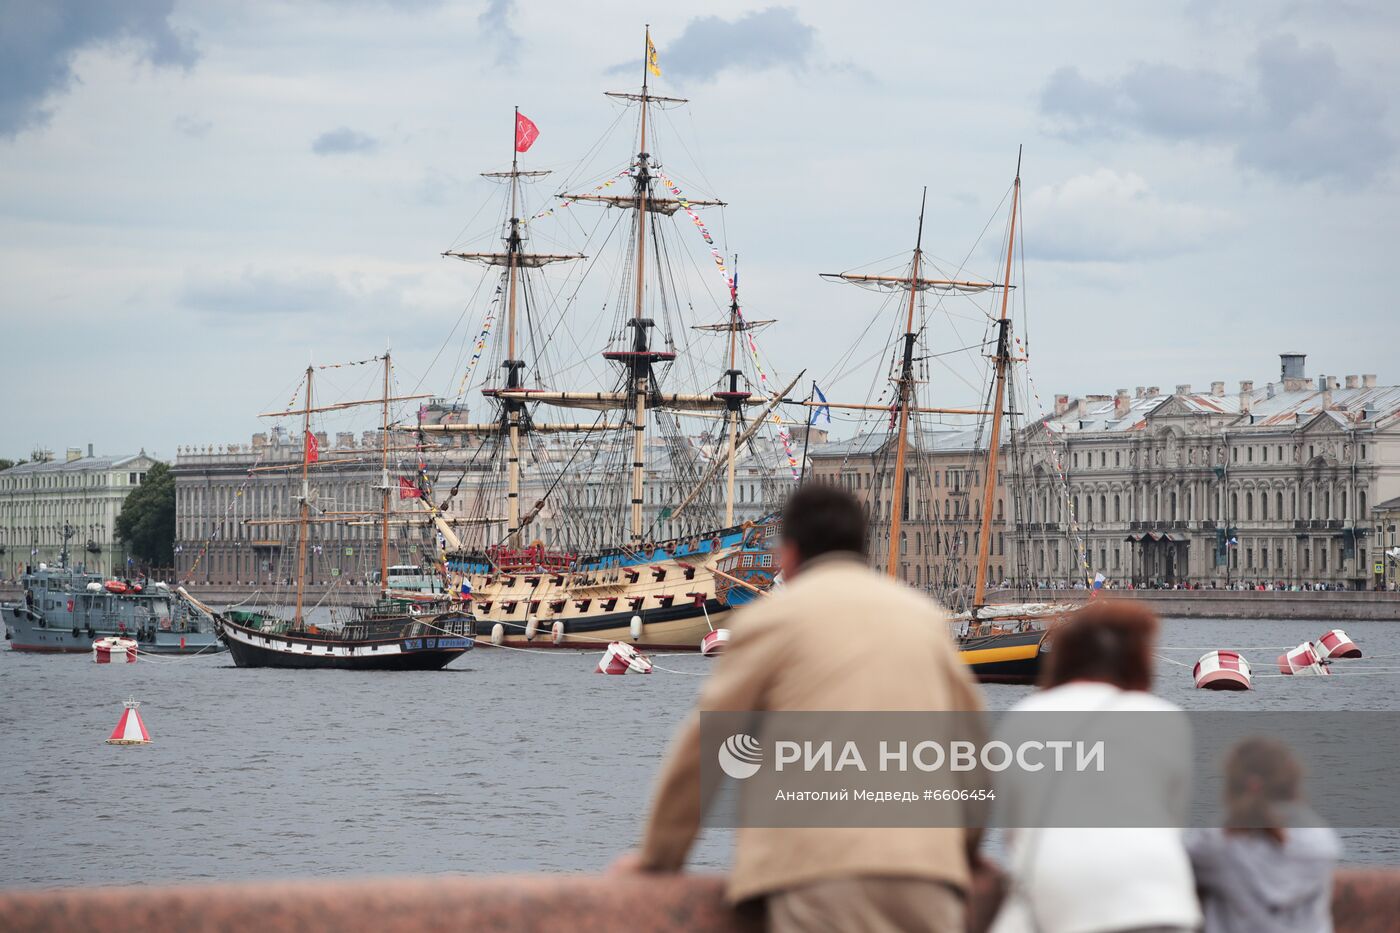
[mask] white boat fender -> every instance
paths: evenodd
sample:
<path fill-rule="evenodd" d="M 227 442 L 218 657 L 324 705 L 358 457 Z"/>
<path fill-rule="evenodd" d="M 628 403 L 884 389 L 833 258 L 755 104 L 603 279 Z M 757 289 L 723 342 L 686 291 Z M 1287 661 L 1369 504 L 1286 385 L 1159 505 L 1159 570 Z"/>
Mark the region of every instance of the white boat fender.
<path fill-rule="evenodd" d="M 497 646 L 503 645 L 505 636 L 503 625 L 498 622 L 493 625 L 490 636 L 492 645 Z"/>
<path fill-rule="evenodd" d="M 539 619 L 535 616 L 531 615 L 527 619 L 525 630 L 525 636 L 527 641 L 533 641 L 537 636 L 539 628 Z"/>
<path fill-rule="evenodd" d="M 565 634 L 565 626 L 563 620 L 555 620 L 551 627 L 551 632 L 553 644 L 557 646 L 564 642 Z"/>
<path fill-rule="evenodd" d="M 725 628 L 717 628 L 706 634 L 702 639 L 700 647 L 702 656 L 707 658 L 716 656 L 722 653 L 727 649 L 730 638 L 730 631 Z"/>
<path fill-rule="evenodd" d="M 630 624 L 630 636 L 635 641 L 640 640 L 643 633 L 643 622 L 640 615 L 634 614 L 631 619 Z"/>

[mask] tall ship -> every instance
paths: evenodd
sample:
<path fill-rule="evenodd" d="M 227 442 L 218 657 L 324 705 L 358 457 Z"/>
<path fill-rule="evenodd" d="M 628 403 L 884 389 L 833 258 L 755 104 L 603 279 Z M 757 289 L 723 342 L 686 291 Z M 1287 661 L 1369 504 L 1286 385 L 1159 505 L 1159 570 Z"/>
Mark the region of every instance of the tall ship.
<path fill-rule="evenodd" d="M 918 519 L 931 533 L 916 536 L 915 551 L 942 553 L 944 566 L 971 565 L 971 580 L 960 578 L 922 581 L 928 590 L 955 611 L 951 624 L 960 655 L 982 682 L 1029 683 L 1037 680 L 1053 624 L 1069 607 L 1035 600 L 1030 593 L 1004 592 L 993 601 L 990 566 L 994 542 L 993 519 L 1002 490 L 1015 488 L 1016 457 L 1002 459 L 1003 425 L 1019 413 L 1011 402 L 1013 366 L 1020 360 L 1015 349 L 1010 304 L 1021 184 L 1019 155 L 1006 231 L 1004 276 L 1000 282 L 964 274 L 965 260 L 950 271 L 931 267 L 923 242 L 925 189 L 914 248 L 907 266 L 889 274 L 857 272 L 826 274 L 826 278 L 885 293 L 899 317 L 892 348 L 889 384 L 877 400 L 862 403 L 808 402 L 826 408 L 878 413 L 888 421 L 886 430 L 875 434 L 876 463 L 869 497 L 877 530 L 883 530 L 884 571 L 897 578 L 911 540 L 904 527 Z M 948 483 L 948 476 L 923 458 L 933 439 L 920 437 L 924 416 L 954 416 L 980 419 L 969 449 L 970 484 L 948 503 L 957 509 L 947 514 L 919 514 L 918 504 L 935 502 L 934 490 Z M 927 361 L 960 350 L 986 357 L 985 396 L 980 406 L 955 408 L 930 406 L 919 399 L 919 386 L 927 381 Z M 977 309 L 988 333 L 972 347 L 944 351 L 928 345 L 931 319 L 950 297 L 992 295 L 993 303 Z M 1016 436 L 1014 421 L 1006 435 L 1014 443 Z M 971 522 L 971 536 L 960 528 Z"/>
<path fill-rule="evenodd" d="M 299 415 L 302 422 L 302 456 L 299 464 L 300 482 L 296 518 L 249 520 L 249 525 L 292 525 L 296 530 L 296 552 L 291 613 L 272 608 L 214 609 L 181 590 L 182 594 L 212 621 L 238 667 L 307 668 L 361 670 L 438 670 L 455 660 L 474 647 L 474 619 L 458 594 L 416 593 L 394 587 L 388 557 L 389 529 L 395 521 L 391 497 L 413 481 L 390 482 L 391 433 L 388 429 L 392 404 L 424 396 L 391 396 L 392 362 L 388 353 L 355 363 L 324 365 L 320 369 L 359 367 L 382 362 L 382 397 L 317 404 L 313 393 L 318 367 L 308 365 L 298 389 L 302 406 L 264 414 L 264 418 Z M 322 458 L 313 428 L 312 415 L 343 411 L 368 404 L 381 406 L 380 451 L 382 457 L 379 510 L 357 510 L 317 499 L 313 477 L 320 464 L 336 462 L 334 458 Z M 318 525 L 356 523 L 374 523 L 379 529 L 379 598 L 370 605 L 326 610 L 330 619 L 313 620 L 306 599 L 307 558 L 313 547 L 311 529 Z M 273 594 L 270 603 L 281 603 L 280 594 Z M 423 523 L 427 520 L 414 515 L 413 521 Z"/>
<path fill-rule="evenodd" d="M 490 493 L 496 486 L 478 483 L 471 503 L 458 500 L 460 481 L 443 494 L 429 490 L 420 502 L 442 532 L 447 589 L 469 595 L 479 631 L 497 646 L 598 647 L 617 639 L 654 648 L 697 650 L 729 613 L 773 584 L 777 520 L 735 521 L 736 462 L 761 430 L 772 429 L 773 413 L 795 381 L 780 387 L 759 370 L 753 332 L 768 322 L 749 319 L 741 306 L 736 271 L 716 245 L 701 212 L 725 206 L 721 200 L 689 196 L 657 154 L 657 115 L 686 101 L 653 93 L 649 80 L 662 74 L 648 33 L 645 42 L 640 90 L 607 94 L 636 119 L 633 155 L 531 217 L 522 208 L 522 188 L 548 173 L 520 168 L 520 155 L 532 146 L 538 130 L 516 110 L 511 168 L 485 176 L 503 183 L 508 207 L 486 250 L 449 249 L 444 256 L 484 266 L 491 299 L 486 322 L 504 318 L 481 389 L 489 419 L 401 426 L 422 444 L 435 435 L 462 435 L 477 456 L 477 474 L 503 477 L 503 504 Z M 603 211 L 582 248 L 600 253 L 534 251 L 529 241 L 544 238 L 535 221 L 552 214 L 573 220 L 590 209 Z M 585 281 L 603 278 L 607 293 L 592 316 L 578 297 Z M 705 449 L 695 447 L 681 427 L 701 419 L 716 442 Z M 544 282 L 542 269 L 557 264 L 571 270 L 561 284 Z M 470 530 L 460 535 L 443 520 L 450 512 L 467 514 Z M 540 494 L 523 502 L 522 476 L 528 469 Z M 551 532 L 542 529 L 541 513 L 549 508 L 557 519 Z M 650 518 L 645 505 L 664 503 Z"/>
<path fill-rule="evenodd" d="M 115 579 L 68 568 L 66 540 L 58 568 L 42 564 L 21 575 L 22 600 L 0 606 L 7 640 L 14 651 L 54 653 L 91 653 L 94 640 L 115 636 L 136 640 L 139 653 L 169 655 L 207 654 L 223 650 L 213 627 L 163 582 Z"/>

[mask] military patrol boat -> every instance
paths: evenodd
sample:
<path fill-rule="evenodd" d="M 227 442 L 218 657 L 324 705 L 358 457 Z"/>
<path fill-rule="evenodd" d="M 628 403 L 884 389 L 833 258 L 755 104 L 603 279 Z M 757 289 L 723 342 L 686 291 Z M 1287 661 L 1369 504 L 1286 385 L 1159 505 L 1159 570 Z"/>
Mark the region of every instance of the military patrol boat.
<path fill-rule="evenodd" d="M 20 578 L 25 591 L 21 602 L 0 607 L 8 640 L 13 651 L 60 653 L 88 653 L 97 638 L 119 635 L 135 639 L 142 653 L 161 654 L 199 654 L 225 650 L 210 627 L 163 583 L 128 582 L 63 567 L 50 568 L 43 564 Z"/>

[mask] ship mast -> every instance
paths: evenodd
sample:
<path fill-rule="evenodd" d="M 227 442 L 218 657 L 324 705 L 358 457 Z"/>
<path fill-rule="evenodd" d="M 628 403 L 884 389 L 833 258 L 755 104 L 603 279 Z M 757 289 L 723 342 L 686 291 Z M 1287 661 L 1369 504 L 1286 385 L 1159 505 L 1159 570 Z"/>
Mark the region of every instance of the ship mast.
<path fill-rule="evenodd" d="M 506 388 L 521 389 L 521 372 L 525 363 L 517 358 L 517 282 L 521 247 L 520 224 L 518 213 L 518 146 L 515 141 L 519 120 L 519 106 L 514 108 L 512 130 L 512 164 L 510 174 L 510 193 L 511 203 L 507 249 L 508 258 L 507 339 L 507 358 L 504 363 L 507 373 Z M 521 414 L 525 404 L 518 400 L 504 400 L 509 448 L 507 460 L 507 544 L 512 548 L 520 545 L 520 448 Z"/>
<path fill-rule="evenodd" d="M 391 503 L 391 491 L 388 468 L 390 439 L 390 401 L 391 355 L 387 347 L 384 356 L 382 416 L 381 434 L 382 498 L 380 548 L 380 589 L 382 594 L 388 591 L 388 552 Z"/>
<path fill-rule="evenodd" d="M 906 479 L 905 466 L 910 401 L 913 389 L 913 355 L 917 334 L 914 328 L 914 321 L 921 260 L 922 233 L 927 187 L 922 194 L 916 241 L 908 286 L 909 293 L 901 368 L 898 380 L 896 460 L 892 495 L 890 529 L 887 559 L 887 574 L 892 577 L 898 577 L 899 541 Z"/>
<path fill-rule="evenodd" d="M 644 316 L 647 198 L 650 182 L 647 151 L 648 83 L 651 43 L 648 24 L 646 28 L 643 55 L 643 81 L 640 99 L 640 125 L 638 171 L 636 176 L 637 212 L 634 316 L 632 320 L 634 355 L 632 363 L 633 423 L 634 430 L 631 493 L 630 537 L 634 547 L 641 544 L 643 532 L 643 515 L 645 439 L 647 424 L 647 399 L 650 377 L 650 364 L 644 355 L 648 348 L 647 330 L 653 323 Z"/>
<path fill-rule="evenodd" d="M 302 623 L 309 511 L 310 417 L 313 405 L 313 366 L 308 365 L 306 373 L 305 407 L 303 411 L 302 462 L 302 486 L 300 500 L 298 536 L 298 566 L 294 623 L 298 626 Z"/>
<path fill-rule="evenodd" d="M 995 375 L 990 438 L 983 480 L 983 503 L 978 544 L 977 571 L 972 609 L 974 614 L 985 605 L 992 511 L 995 489 L 996 472 L 1008 366 L 1010 361 L 1010 343 L 1009 301 L 1020 186 L 1020 149 L 1013 188 L 1001 309 L 997 325 L 997 346 L 994 357 Z"/>

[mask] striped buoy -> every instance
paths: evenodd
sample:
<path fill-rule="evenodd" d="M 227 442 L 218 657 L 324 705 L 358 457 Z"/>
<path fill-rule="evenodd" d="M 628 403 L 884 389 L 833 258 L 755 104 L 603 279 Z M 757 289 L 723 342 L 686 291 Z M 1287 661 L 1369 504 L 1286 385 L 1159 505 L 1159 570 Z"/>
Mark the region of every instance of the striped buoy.
<path fill-rule="evenodd" d="M 1206 653 L 1198 660 L 1193 669 L 1193 678 L 1197 689 L 1229 691 L 1238 691 L 1252 689 L 1251 670 L 1249 664 L 1238 652 L 1227 650 L 1219 650 Z"/>
<path fill-rule="evenodd" d="M 94 663 L 107 664 L 115 661 L 119 662 L 134 663 L 137 659 L 138 645 L 135 640 L 118 636 L 107 636 L 93 642 Z"/>
<path fill-rule="evenodd" d="M 1310 643 L 1304 642 L 1278 658 L 1278 667 L 1281 674 L 1288 675 L 1326 675 L 1330 672 L 1321 662 Z"/>
<path fill-rule="evenodd" d="M 116 727 L 105 743 L 112 745 L 133 745 L 148 744 L 152 741 L 138 712 L 139 702 L 132 698 L 128 698 L 124 703 L 124 711 Z"/>
<path fill-rule="evenodd" d="M 623 642 L 611 642 L 598 664 L 595 672 L 616 675 L 635 673 L 648 674 L 652 672 L 652 664 L 649 659 L 637 652 L 635 648 Z"/>
<path fill-rule="evenodd" d="M 1315 645 L 1315 650 L 1319 657 L 1327 659 L 1345 658 L 1350 659 L 1362 657 L 1362 652 L 1347 635 L 1343 630 L 1333 629 L 1321 637 Z"/>
<path fill-rule="evenodd" d="M 730 637 L 730 633 L 728 629 L 721 628 L 712 630 L 702 638 L 700 648 L 702 656 L 709 657 L 723 653 L 727 648 Z"/>

